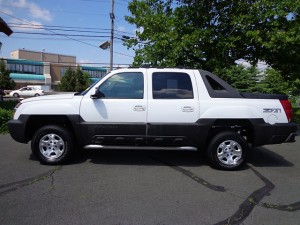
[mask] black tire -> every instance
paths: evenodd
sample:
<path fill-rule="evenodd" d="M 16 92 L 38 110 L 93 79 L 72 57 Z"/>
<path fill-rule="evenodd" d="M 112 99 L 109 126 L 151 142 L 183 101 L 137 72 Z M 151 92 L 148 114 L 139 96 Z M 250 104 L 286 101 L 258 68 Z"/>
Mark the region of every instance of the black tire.
<path fill-rule="evenodd" d="M 19 97 L 19 94 L 18 93 L 14 93 L 13 96 L 14 97 Z"/>
<path fill-rule="evenodd" d="M 248 144 L 244 138 L 239 134 L 235 132 L 229 131 L 219 133 L 213 137 L 207 149 L 207 156 L 212 166 L 218 169 L 225 170 L 235 170 L 241 167 L 245 164 L 248 148 Z"/>
<path fill-rule="evenodd" d="M 42 127 L 38 130 L 37 130 L 31 142 L 31 147 L 33 154 L 37 156 L 41 163 L 51 165 L 57 164 L 61 164 L 65 162 L 69 159 L 71 155 L 74 150 L 74 139 L 72 133 L 67 129 L 63 127 L 54 125 L 49 125 Z"/>
<path fill-rule="evenodd" d="M 33 96 L 36 97 L 41 96 L 37 93 Z"/>

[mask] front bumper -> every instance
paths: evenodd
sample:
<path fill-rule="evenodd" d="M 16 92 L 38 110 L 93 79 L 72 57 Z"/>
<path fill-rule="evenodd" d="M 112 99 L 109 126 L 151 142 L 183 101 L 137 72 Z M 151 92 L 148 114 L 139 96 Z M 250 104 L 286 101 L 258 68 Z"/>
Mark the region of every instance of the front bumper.
<path fill-rule="evenodd" d="M 8 126 L 9 132 L 12 138 L 16 141 L 22 143 L 28 143 L 29 140 L 28 139 L 26 136 L 26 123 L 28 119 L 28 117 L 26 116 L 19 116 L 21 117 L 17 120 L 13 120 L 8 121 Z"/>

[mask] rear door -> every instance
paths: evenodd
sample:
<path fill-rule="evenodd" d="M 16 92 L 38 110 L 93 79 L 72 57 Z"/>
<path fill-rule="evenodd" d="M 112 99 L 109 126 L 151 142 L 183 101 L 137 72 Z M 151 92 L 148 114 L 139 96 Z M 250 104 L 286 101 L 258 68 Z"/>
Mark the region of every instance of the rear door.
<path fill-rule="evenodd" d="M 199 118 L 199 107 L 198 93 L 195 76 L 192 70 L 158 70 L 148 69 L 148 97 L 147 138 L 149 145 L 160 146 L 172 146 L 195 145 L 199 132 L 198 126 L 196 122 Z"/>

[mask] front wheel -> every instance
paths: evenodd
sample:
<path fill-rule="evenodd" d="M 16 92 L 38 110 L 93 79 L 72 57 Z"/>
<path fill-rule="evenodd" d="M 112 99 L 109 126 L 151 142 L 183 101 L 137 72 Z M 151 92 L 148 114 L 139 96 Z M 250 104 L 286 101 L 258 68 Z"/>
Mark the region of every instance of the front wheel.
<path fill-rule="evenodd" d="M 246 157 L 248 146 L 248 144 L 244 138 L 239 134 L 235 132 L 229 131 L 225 131 L 227 132 L 222 132 L 213 137 L 207 149 L 207 155 L 210 162 L 213 166 L 219 169 L 226 170 L 235 170 L 239 168 L 245 164 Z"/>
<path fill-rule="evenodd" d="M 60 164 L 66 161 L 70 156 L 74 148 L 74 141 L 72 133 L 64 127 L 49 125 L 41 128 L 36 132 L 31 142 L 32 151 L 39 159 L 41 163 L 52 165 L 50 164 Z"/>

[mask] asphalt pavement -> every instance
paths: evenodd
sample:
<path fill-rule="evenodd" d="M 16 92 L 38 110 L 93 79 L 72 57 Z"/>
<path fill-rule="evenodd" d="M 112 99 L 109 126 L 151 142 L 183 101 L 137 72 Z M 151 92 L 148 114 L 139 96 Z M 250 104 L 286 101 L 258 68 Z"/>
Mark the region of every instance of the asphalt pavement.
<path fill-rule="evenodd" d="M 295 225 L 300 224 L 300 136 L 296 138 L 296 143 L 273 145 L 252 149 L 249 154 L 249 161 L 246 167 L 239 171 L 228 172 L 216 170 L 210 167 L 198 152 L 171 151 L 152 151 L 136 150 L 132 151 L 116 150 L 95 150 L 84 151 L 68 164 L 60 166 L 51 166 L 41 165 L 31 153 L 30 144 L 22 144 L 14 142 L 9 135 L 0 135 L 0 225 L 69 225 L 85 224 L 90 225 L 96 224 L 105 225 L 194 225 L 205 224 L 282 225 Z"/>

